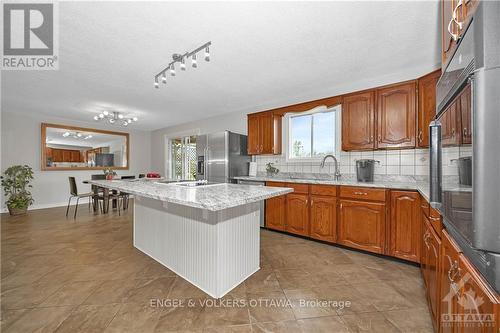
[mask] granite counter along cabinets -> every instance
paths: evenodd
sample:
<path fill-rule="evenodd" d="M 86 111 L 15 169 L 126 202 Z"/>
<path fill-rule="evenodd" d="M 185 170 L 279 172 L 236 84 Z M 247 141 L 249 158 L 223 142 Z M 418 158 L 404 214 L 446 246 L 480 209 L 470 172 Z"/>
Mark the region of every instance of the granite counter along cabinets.
<path fill-rule="evenodd" d="M 260 269 L 260 248 L 259 201 L 293 192 L 292 188 L 280 188 L 260 186 L 229 184 L 213 184 L 191 187 L 176 183 L 166 183 L 144 180 L 95 180 L 88 183 L 102 187 L 134 194 L 134 246 L 216 299 L 223 296 L 255 272 Z"/>

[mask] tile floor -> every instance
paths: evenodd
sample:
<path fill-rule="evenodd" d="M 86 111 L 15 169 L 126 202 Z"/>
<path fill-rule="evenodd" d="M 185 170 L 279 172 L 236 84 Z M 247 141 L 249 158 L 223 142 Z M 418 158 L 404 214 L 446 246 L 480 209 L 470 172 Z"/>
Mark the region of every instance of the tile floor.
<path fill-rule="evenodd" d="M 64 207 L 33 211 L 24 217 L 13 217 L 3 214 L 1 224 L 1 332 L 8 332 L 223 332 L 329 332 L 433 332 L 419 269 L 413 266 L 361 253 L 264 230 L 261 234 L 261 269 L 217 303 L 201 291 L 132 247 L 132 208 L 120 217 L 116 212 L 106 215 L 93 215 L 82 206 L 77 220 L 66 219 Z"/>

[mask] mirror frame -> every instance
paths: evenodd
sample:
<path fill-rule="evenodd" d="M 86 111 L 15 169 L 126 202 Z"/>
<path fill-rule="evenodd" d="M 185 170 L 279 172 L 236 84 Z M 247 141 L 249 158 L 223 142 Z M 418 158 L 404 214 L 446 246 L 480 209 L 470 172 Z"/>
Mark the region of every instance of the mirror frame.
<path fill-rule="evenodd" d="M 106 169 L 119 170 L 129 170 L 130 160 L 129 161 L 130 154 L 130 150 L 129 133 L 104 130 L 91 128 L 87 128 L 74 126 L 46 123 L 41 123 L 41 164 L 40 166 L 42 171 L 58 171 L 63 170 L 67 171 L 72 170 L 102 170 Z M 100 133 L 104 134 L 117 135 L 125 137 L 126 143 L 126 147 L 127 165 L 119 167 L 87 167 L 46 167 L 46 136 L 47 128 L 56 128 L 72 130 L 79 131 L 83 131 Z"/>

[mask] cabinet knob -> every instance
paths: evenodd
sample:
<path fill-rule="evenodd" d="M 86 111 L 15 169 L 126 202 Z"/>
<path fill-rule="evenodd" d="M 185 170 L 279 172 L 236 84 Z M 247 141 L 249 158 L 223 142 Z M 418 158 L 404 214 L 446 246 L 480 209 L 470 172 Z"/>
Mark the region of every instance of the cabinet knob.
<path fill-rule="evenodd" d="M 380 133 L 378 136 L 378 141 L 381 142 L 382 142 L 382 139 Z"/>
<path fill-rule="evenodd" d="M 423 134 L 422 130 L 420 130 L 418 135 L 418 139 L 421 144 L 423 141 Z"/>

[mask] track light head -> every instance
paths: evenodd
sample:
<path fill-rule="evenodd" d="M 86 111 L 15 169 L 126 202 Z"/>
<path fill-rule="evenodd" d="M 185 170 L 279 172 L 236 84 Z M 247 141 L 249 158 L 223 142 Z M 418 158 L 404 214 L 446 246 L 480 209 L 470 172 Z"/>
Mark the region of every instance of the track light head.
<path fill-rule="evenodd" d="M 210 60 L 210 53 L 208 45 L 205 49 L 205 61 L 209 62 Z"/>
<path fill-rule="evenodd" d="M 198 67 L 197 64 L 196 53 L 195 53 L 192 55 L 191 62 L 193 68 L 197 68 Z"/>
<path fill-rule="evenodd" d="M 170 74 L 171 76 L 175 76 L 176 74 L 174 64 L 172 64 L 174 63 L 170 64 Z"/>

